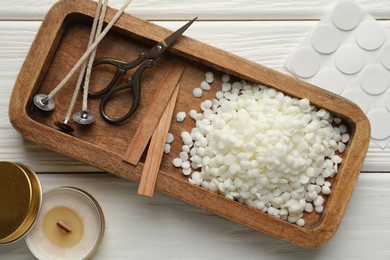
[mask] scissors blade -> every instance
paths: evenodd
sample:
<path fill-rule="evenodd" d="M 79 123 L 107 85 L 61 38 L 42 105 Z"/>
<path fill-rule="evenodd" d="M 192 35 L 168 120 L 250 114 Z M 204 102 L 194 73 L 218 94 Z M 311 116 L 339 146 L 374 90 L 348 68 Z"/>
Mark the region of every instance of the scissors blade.
<path fill-rule="evenodd" d="M 176 39 L 182 35 L 192 24 L 198 17 L 196 17 L 190 21 L 177 30 L 165 39 L 163 42 L 165 42 L 166 46 L 168 47 L 173 44 L 172 43 L 176 41 Z"/>
<path fill-rule="evenodd" d="M 154 59 L 158 58 L 161 54 L 165 52 L 165 50 L 177 40 L 192 24 L 198 17 L 195 17 L 195 18 L 188 22 L 180 28 L 174 32 L 162 41 L 160 42 L 155 46 L 148 52 L 148 57 Z"/>

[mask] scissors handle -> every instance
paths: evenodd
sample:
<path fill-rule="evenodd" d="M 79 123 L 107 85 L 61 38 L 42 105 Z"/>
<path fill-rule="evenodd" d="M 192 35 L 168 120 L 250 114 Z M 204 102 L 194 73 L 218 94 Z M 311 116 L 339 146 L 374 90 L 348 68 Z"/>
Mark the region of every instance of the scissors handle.
<path fill-rule="evenodd" d="M 148 68 L 152 67 L 154 59 L 147 59 L 124 84 L 120 85 L 116 87 L 112 87 L 102 98 L 100 104 L 100 112 L 105 121 L 112 124 L 118 124 L 126 120 L 132 116 L 138 108 L 141 98 L 141 93 L 140 84 L 142 73 Z M 108 115 L 106 111 L 107 105 L 112 96 L 121 91 L 127 89 L 131 89 L 133 97 L 132 103 L 130 108 L 126 114 L 120 117 L 115 118 Z"/>
<path fill-rule="evenodd" d="M 121 76 L 125 75 L 127 72 L 129 70 L 136 67 L 147 59 L 147 54 L 145 53 L 140 53 L 137 59 L 134 60 L 130 62 L 124 62 L 119 60 L 108 58 L 104 58 L 96 59 L 93 64 L 94 67 L 100 65 L 110 65 L 116 68 L 116 70 L 111 80 L 103 89 L 96 91 L 90 91 L 89 89 L 88 95 L 91 97 L 100 97 L 104 95 L 108 92 L 109 92 L 111 88 L 113 88 Z"/>

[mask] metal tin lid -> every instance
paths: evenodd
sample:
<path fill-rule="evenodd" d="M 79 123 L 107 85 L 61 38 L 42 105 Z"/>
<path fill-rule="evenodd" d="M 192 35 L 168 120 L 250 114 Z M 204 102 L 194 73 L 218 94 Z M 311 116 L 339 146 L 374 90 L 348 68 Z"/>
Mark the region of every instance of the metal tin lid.
<path fill-rule="evenodd" d="M 5 244 L 13 242 L 24 236 L 30 229 L 34 223 L 38 215 L 40 209 L 42 198 L 42 192 L 40 183 L 35 173 L 27 167 L 23 165 L 9 162 L 0 162 L 0 244 Z"/>

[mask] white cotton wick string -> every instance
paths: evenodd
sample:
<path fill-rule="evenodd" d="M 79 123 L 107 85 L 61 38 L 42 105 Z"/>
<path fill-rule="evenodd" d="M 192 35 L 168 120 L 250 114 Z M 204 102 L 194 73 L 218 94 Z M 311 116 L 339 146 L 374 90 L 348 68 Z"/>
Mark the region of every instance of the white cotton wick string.
<path fill-rule="evenodd" d="M 83 62 L 78 80 L 71 100 L 67 113 L 65 117 L 64 122 L 68 122 L 69 121 L 79 92 L 84 75 L 84 74 L 87 64 L 86 62 Z M 95 38 L 97 28 L 98 20 L 102 6 L 102 0 L 99 0 L 98 3 L 94 18 L 88 43 L 87 48 L 89 48 L 92 44 Z"/>
<path fill-rule="evenodd" d="M 83 94 L 82 111 L 87 111 L 88 109 L 88 95 L 89 85 L 92 67 L 96 52 L 96 47 L 93 52 L 91 54 L 89 58 L 89 59 L 85 76 L 83 88 Z M 96 40 L 100 34 L 103 26 L 104 19 L 106 12 L 108 1 L 109 0 L 105 0 L 101 11 L 99 20 L 96 33 L 95 36 L 95 42 Z"/>
<path fill-rule="evenodd" d="M 121 8 L 114 16 L 107 26 L 99 36 L 96 40 L 87 50 L 75 65 L 62 81 L 49 93 L 46 99 L 50 99 L 54 97 L 58 92 L 67 82 L 80 67 L 83 63 L 97 46 L 100 42 L 105 36 L 115 23 L 118 20 L 132 0 L 126 0 L 126 1 Z"/>

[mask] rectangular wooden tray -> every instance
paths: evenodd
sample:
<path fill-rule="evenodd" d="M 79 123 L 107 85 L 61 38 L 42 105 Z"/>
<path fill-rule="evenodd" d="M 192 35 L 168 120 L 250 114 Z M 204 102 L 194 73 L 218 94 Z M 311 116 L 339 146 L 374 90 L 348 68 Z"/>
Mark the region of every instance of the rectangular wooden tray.
<path fill-rule="evenodd" d="M 10 103 L 10 118 L 12 125 L 27 138 L 47 148 L 129 180 L 139 182 L 144 159 L 135 167 L 121 160 L 161 80 L 173 62 L 185 67 L 184 73 L 180 81 L 181 87 L 175 111 L 189 111 L 189 108 L 199 108 L 200 101 L 215 97 L 216 87 L 199 99 L 192 97 L 193 88 L 200 85 L 206 71 L 214 71 L 216 80 L 212 86 L 220 86 L 221 75 L 225 73 L 253 82 L 261 83 L 279 90 L 291 96 L 299 98 L 307 98 L 318 107 L 322 107 L 341 118 L 347 123 L 350 130 L 351 138 L 343 155 L 343 161 L 337 175 L 333 180 L 332 192 L 327 200 L 322 214 L 312 213 L 304 215 L 305 226 L 301 227 L 276 218 L 207 190 L 189 183 L 187 178 L 176 168 L 172 165 L 172 159 L 178 156 L 181 149 L 180 133 L 185 130 L 190 131 L 194 126 L 193 119 L 180 123 L 173 119 L 170 131 L 176 137 L 170 154 L 164 155 L 155 188 L 171 196 L 208 210 L 226 218 L 243 224 L 254 229 L 304 247 L 319 247 L 331 239 L 340 225 L 360 172 L 368 146 L 370 134 L 369 121 L 361 110 L 354 104 L 338 96 L 288 76 L 187 37 L 180 37 L 162 58 L 156 61 L 153 67 L 145 72 L 142 79 L 142 97 L 141 104 L 136 114 L 127 122 L 118 126 L 109 125 L 99 117 L 99 100 L 90 99 L 89 104 L 90 111 L 99 118 L 91 127 L 76 127 L 74 134 L 65 134 L 54 127 L 53 122 L 63 120 L 78 76 L 74 76 L 55 98 L 57 106 L 54 112 L 49 113 L 38 110 L 32 105 L 32 98 L 37 93 L 48 93 L 60 82 L 82 55 L 86 49 L 90 29 L 97 3 L 90 1 L 62 0 L 55 4 L 47 15 L 33 43 L 15 84 Z M 106 56 L 129 61 L 170 34 L 168 30 L 128 15 L 124 14 L 98 47 L 97 58 Z M 121 110 L 126 104 L 126 98 L 121 95 L 116 101 L 114 109 Z M 106 18 L 107 23 L 117 10 L 109 9 Z M 77 112 L 82 107 L 79 99 L 76 104 Z"/>

